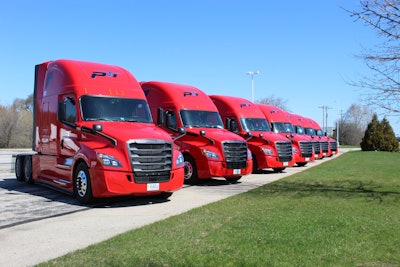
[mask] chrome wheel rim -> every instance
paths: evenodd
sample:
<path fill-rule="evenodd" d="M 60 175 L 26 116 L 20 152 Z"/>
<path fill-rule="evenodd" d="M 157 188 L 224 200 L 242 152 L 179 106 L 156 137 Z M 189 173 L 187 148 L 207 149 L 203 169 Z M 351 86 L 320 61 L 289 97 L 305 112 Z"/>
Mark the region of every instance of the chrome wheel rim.
<path fill-rule="evenodd" d="M 185 166 L 184 169 L 185 173 L 184 175 L 184 179 L 187 180 L 191 178 L 193 174 L 193 167 L 191 163 L 189 162 L 185 162 Z"/>
<path fill-rule="evenodd" d="M 86 173 L 83 171 L 79 171 L 78 176 L 77 174 L 76 184 L 76 188 L 77 192 L 80 197 L 84 197 L 86 195 L 87 187 L 87 180 Z"/>

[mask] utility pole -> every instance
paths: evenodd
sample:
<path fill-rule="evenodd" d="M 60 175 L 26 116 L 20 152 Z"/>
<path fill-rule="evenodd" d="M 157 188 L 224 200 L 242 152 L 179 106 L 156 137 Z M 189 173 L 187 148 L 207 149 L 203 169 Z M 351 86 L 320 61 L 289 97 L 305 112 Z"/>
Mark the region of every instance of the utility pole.
<path fill-rule="evenodd" d="M 323 111 L 323 128 L 326 134 L 328 130 L 328 109 L 332 109 L 333 108 L 323 105 L 325 106 L 318 107 L 321 108 Z"/>

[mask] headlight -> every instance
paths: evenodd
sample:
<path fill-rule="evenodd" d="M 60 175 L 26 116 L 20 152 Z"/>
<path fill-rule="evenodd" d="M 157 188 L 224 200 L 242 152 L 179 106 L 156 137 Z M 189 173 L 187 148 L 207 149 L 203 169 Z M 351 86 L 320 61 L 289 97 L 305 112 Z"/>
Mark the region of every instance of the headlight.
<path fill-rule="evenodd" d="M 275 153 L 271 150 L 266 148 L 262 148 L 262 152 L 263 150 L 264 154 L 269 155 L 271 155 Z"/>
<path fill-rule="evenodd" d="M 212 158 L 217 159 L 219 158 L 218 155 L 214 152 L 207 150 L 204 149 L 203 151 L 204 155 L 208 158 Z"/>
<path fill-rule="evenodd" d="M 176 166 L 179 166 L 184 164 L 184 158 L 182 154 L 183 153 L 179 153 L 179 154 L 176 160 Z"/>
<path fill-rule="evenodd" d="M 99 153 L 98 152 L 97 157 L 99 161 L 103 166 L 118 167 L 118 168 L 123 166 L 121 164 L 118 160 L 111 156 L 105 154 Z"/>
<path fill-rule="evenodd" d="M 247 156 L 248 160 L 252 159 L 252 154 L 250 150 L 248 148 L 247 151 Z"/>

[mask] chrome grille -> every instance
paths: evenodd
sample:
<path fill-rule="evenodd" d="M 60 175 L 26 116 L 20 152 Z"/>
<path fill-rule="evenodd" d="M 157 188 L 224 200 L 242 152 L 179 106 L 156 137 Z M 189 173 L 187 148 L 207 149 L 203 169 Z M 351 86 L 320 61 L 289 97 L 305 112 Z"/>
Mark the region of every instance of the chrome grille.
<path fill-rule="evenodd" d="M 135 181 L 137 183 L 165 182 L 170 180 L 170 172 L 172 168 L 172 144 L 163 140 L 143 139 L 128 141 L 127 143 L 131 166 Z"/>
<path fill-rule="evenodd" d="M 313 146 L 312 142 L 306 141 L 300 141 L 299 144 L 300 146 L 301 156 L 305 158 L 308 157 L 312 157 L 313 153 Z"/>
<path fill-rule="evenodd" d="M 337 149 L 337 142 L 335 141 L 331 141 L 330 144 L 331 151 L 336 151 Z"/>
<path fill-rule="evenodd" d="M 227 166 L 228 169 L 239 169 L 246 168 L 247 156 L 247 144 L 246 142 L 238 141 L 226 141 L 222 143 L 223 148 Z"/>
<path fill-rule="evenodd" d="M 275 143 L 278 155 L 279 161 L 282 162 L 290 162 L 292 159 L 293 152 L 292 151 L 292 143 L 288 141 L 279 141 Z"/>
<path fill-rule="evenodd" d="M 321 142 L 321 146 L 322 152 L 327 153 L 328 153 L 329 149 L 329 145 L 327 141 L 321 141 L 320 144 Z"/>
<path fill-rule="evenodd" d="M 312 142 L 315 154 L 319 154 L 321 151 L 321 146 L 320 142 L 316 141 L 314 141 Z"/>

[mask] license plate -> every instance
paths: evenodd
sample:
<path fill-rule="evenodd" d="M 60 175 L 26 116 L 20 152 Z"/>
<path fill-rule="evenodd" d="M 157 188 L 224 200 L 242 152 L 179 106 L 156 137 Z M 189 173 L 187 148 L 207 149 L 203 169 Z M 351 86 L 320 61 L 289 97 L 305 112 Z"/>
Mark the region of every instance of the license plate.
<path fill-rule="evenodd" d="M 284 167 L 289 166 L 289 163 L 287 162 L 283 162 L 283 166 L 286 166 Z"/>
<path fill-rule="evenodd" d="M 147 186 L 147 191 L 158 191 L 159 189 L 159 183 L 148 183 Z"/>
<path fill-rule="evenodd" d="M 233 172 L 233 174 L 240 174 L 241 172 L 241 170 L 239 169 L 234 169 Z"/>
<path fill-rule="evenodd" d="M 305 158 L 305 161 L 310 161 L 310 158 Z"/>

